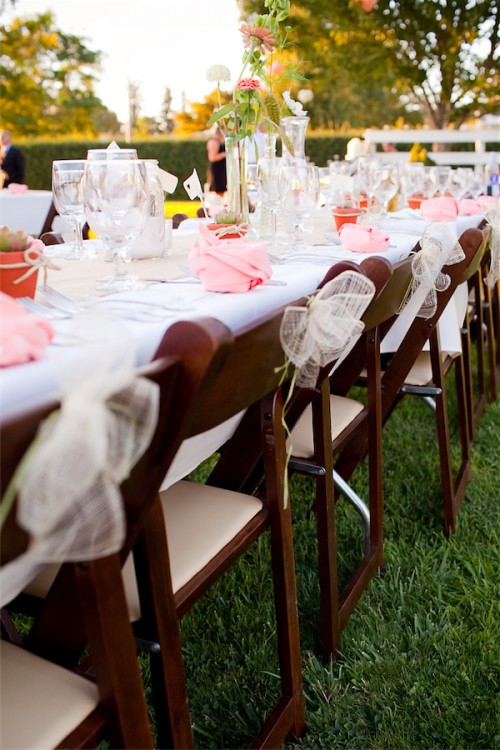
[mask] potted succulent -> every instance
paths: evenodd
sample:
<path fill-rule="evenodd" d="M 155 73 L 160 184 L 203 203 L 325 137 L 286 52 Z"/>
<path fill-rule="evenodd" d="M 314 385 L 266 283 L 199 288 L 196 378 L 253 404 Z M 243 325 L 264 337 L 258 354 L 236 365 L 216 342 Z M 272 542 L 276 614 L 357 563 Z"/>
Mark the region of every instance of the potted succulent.
<path fill-rule="evenodd" d="M 242 216 L 239 214 L 229 209 L 226 208 L 219 211 L 214 218 L 213 223 L 207 225 L 208 229 L 212 231 L 219 232 L 217 236 L 221 239 L 239 239 L 247 233 L 248 229 L 248 225 L 242 222 Z"/>
<path fill-rule="evenodd" d="M 44 244 L 30 236 L 21 230 L 14 232 L 4 225 L 0 230 L 0 291 L 14 297 L 23 297 L 28 296 L 34 298 L 39 264 L 38 260 L 44 249 Z"/>

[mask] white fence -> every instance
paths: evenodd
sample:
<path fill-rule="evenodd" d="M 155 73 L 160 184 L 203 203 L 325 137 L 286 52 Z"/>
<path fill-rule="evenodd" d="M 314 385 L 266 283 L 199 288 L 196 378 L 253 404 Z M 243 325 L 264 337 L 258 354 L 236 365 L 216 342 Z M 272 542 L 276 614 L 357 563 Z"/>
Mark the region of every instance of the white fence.
<path fill-rule="evenodd" d="M 395 145 L 402 144 L 440 144 L 475 143 L 475 150 L 470 152 L 458 151 L 431 151 L 428 155 L 437 165 L 467 166 L 483 165 L 490 162 L 492 151 L 486 151 L 486 143 L 500 143 L 500 128 L 495 128 L 475 130 L 433 130 L 429 129 L 409 130 L 367 129 L 363 134 L 366 144 L 366 153 L 375 153 L 379 144 L 390 143 Z M 409 157 L 409 149 L 408 152 L 383 152 L 384 160 L 393 161 L 407 161 Z M 500 154 L 497 153 L 497 158 L 500 164 Z"/>

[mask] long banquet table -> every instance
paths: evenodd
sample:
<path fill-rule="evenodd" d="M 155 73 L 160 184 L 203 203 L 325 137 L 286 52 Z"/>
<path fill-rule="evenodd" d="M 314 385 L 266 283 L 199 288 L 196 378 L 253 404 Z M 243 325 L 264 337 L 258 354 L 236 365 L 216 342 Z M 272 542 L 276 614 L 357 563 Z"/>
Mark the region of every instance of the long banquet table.
<path fill-rule="evenodd" d="M 28 233 L 37 236 L 41 234 L 44 225 L 53 200 L 52 191 L 38 190 L 28 190 L 20 194 L 10 193 L 8 189 L 1 189 L 0 194 L 0 225 L 6 225 L 12 230 L 23 230 Z"/>
<path fill-rule="evenodd" d="M 195 231 L 176 231 L 170 254 L 160 258 L 134 261 L 129 268 L 145 281 L 145 289 L 114 295 L 115 300 L 121 298 L 143 300 L 151 304 L 179 306 L 177 310 L 165 309 L 157 321 L 141 322 L 122 318 L 116 312 L 106 313 L 107 303 L 100 299 L 95 290 L 97 277 L 111 271 L 112 265 L 104 259 L 104 253 L 100 250 L 96 259 L 76 261 L 58 257 L 59 248 L 55 246 L 46 249 L 61 270 L 48 270 L 48 284 L 76 300 L 96 299 L 97 304 L 86 313 L 71 319 L 52 321 L 61 341 L 76 335 L 75 343 L 49 346 L 45 356 L 40 361 L 0 369 L 0 414 L 5 419 L 59 395 L 63 384 L 61 372 L 78 371 L 78 362 L 98 361 L 113 342 L 117 347 L 135 348 L 135 365 L 141 365 L 151 360 L 166 329 L 177 320 L 208 316 L 217 318 L 232 330 L 251 323 L 267 312 L 314 291 L 330 266 L 342 258 L 360 263 L 368 255 L 352 253 L 339 246 L 323 244 L 325 231 L 334 233 L 331 218 L 325 211 L 318 216 L 313 233 L 309 238 L 311 258 L 300 262 L 296 260 L 272 266 L 274 284 L 260 286 L 247 293 L 235 294 L 208 293 L 186 276 L 178 265 L 187 262 L 188 253 L 199 234 Z M 385 224 L 391 240 L 390 248 L 382 255 L 393 263 L 409 254 L 425 230 L 426 221 L 390 219 Z M 462 293 L 457 303 L 457 309 L 451 308 L 449 322 L 441 326 L 442 346 L 448 351 L 460 351 L 458 328 L 454 322 L 465 313 L 465 299 Z M 465 229 L 480 224 L 481 216 L 458 217 L 452 224 L 458 238 Z M 167 283 L 156 283 L 145 280 L 162 279 Z M 39 284 L 43 283 L 43 274 L 39 273 Z"/>

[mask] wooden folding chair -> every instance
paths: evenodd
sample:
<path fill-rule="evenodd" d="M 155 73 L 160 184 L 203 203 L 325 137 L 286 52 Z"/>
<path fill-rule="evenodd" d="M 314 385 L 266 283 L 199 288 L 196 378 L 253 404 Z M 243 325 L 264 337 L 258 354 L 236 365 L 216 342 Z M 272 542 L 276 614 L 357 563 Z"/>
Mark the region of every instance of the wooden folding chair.
<path fill-rule="evenodd" d="M 326 655 L 339 653 L 340 634 L 362 593 L 377 570 L 383 563 L 382 425 L 381 417 L 380 364 L 380 332 L 383 324 L 393 320 L 408 292 L 412 276 L 410 258 L 392 267 L 384 259 L 372 258 L 362 263 L 359 269 L 375 282 L 377 292 L 362 319 L 365 331 L 353 350 L 330 377 L 326 371 L 316 393 L 291 431 L 290 443 L 293 449 L 289 470 L 314 476 L 316 484 L 314 508 L 317 519 L 321 628 L 323 650 Z M 361 515 L 365 525 L 365 555 L 341 592 L 337 578 L 337 551 L 335 509 L 335 490 L 349 501 Z M 336 471 L 333 464 L 335 458 L 349 442 L 355 440 L 359 432 L 367 429 L 369 437 L 369 509 Z M 347 396 L 348 391 L 364 367 L 368 373 L 368 397 L 366 405 Z M 288 415 L 288 422 L 293 425 L 301 398 L 299 394 Z M 337 274 L 345 265 L 340 264 L 331 270 Z"/>
<path fill-rule="evenodd" d="M 478 268 L 472 263 L 465 276 L 468 288 L 468 304 L 461 333 L 462 353 L 463 357 L 469 431 L 471 442 L 475 437 L 475 429 L 486 406 L 487 400 L 487 393 L 485 359 L 485 344 L 489 356 L 490 384 L 490 395 L 496 400 L 496 390 L 494 356 L 492 301 L 491 289 L 484 282 L 489 268 L 489 251 L 488 244 L 490 232 L 484 231 L 483 251 Z M 472 356 L 472 343 L 474 337 L 476 352 L 476 359 L 477 383 L 476 388 Z M 490 381 L 493 373 L 493 382 Z"/>
<path fill-rule="evenodd" d="M 2 747 L 87 747 L 95 745 L 103 733 L 109 734 L 113 747 L 128 748 L 154 747 L 136 656 L 136 646 L 130 624 L 129 611 L 122 583 L 122 566 L 139 534 L 145 519 L 154 507 L 159 486 L 183 438 L 187 420 L 211 374 L 225 357 L 230 336 L 226 328 L 213 320 L 204 324 L 178 323 L 165 335 L 156 360 L 141 372 L 160 386 L 160 403 L 158 424 L 150 445 L 121 488 L 127 523 L 126 539 L 119 553 L 83 563 L 67 563 L 49 572 L 52 585 L 23 649 L 17 644 L 2 642 Z M 1 425 L 2 451 L 2 495 L 40 424 L 58 405 L 53 404 Z M 11 511 L 2 530 L 2 565 L 18 556 L 28 544 L 26 534 L 16 524 L 15 513 Z M 88 643 L 96 684 L 62 666 L 74 667 Z M 191 341 L 194 350 L 179 358 L 172 349 L 171 343 L 178 336 Z"/>
<path fill-rule="evenodd" d="M 483 251 L 483 233 L 478 229 L 468 229 L 462 235 L 459 241 L 466 258 L 455 265 L 446 266 L 444 270 L 450 277 L 449 287 L 438 294 L 436 313 L 429 319 L 415 318 L 398 349 L 389 361 L 382 375 L 382 419 L 384 424 L 404 394 L 431 395 L 436 396 L 436 411 L 445 532 L 455 531 L 456 519 L 471 473 L 469 434 L 464 382 L 462 357 L 457 358 L 456 373 L 459 408 L 461 455 L 461 464 L 454 480 L 452 470 L 444 374 L 453 363 L 451 358 L 445 357 L 440 350 L 437 324 L 445 308 L 459 284 L 463 283 L 470 267 L 478 267 Z M 367 452 L 367 437 L 355 444 L 351 444 L 345 448 L 337 463 L 338 470 L 347 482 L 362 456 Z M 430 354 L 422 354 L 422 348 L 428 340 L 430 345 Z"/>
<path fill-rule="evenodd" d="M 290 734 L 298 738 L 304 727 L 304 706 L 290 506 L 285 497 L 286 454 L 282 396 L 279 384 L 284 357 L 279 338 L 282 311 L 265 317 L 262 321 L 235 334 L 232 348 L 217 377 L 207 391 L 190 425 L 188 437 L 199 436 L 256 403 L 259 411 L 259 427 L 257 432 L 247 434 L 248 450 L 255 440 L 264 458 L 265 483 L 259 497 L 182 480 L 160 494 L 161 503 L 148 518 L 134 551 L 141 615 L 136 627 L 138 635 L 159 644 L 159 650 L 152 657 L 153 696 L 161 742 L 175 748 L 193 746 L 190 715 L 186 709 L 182 653 L 175 637 L 180 619 L 222 574 L 269 528 L 281 688 L 278 701 L 252 745 L 256 747 L 279 747 Z M 191 346 L 190 342 L 180 338 L 175 349 Z"/>

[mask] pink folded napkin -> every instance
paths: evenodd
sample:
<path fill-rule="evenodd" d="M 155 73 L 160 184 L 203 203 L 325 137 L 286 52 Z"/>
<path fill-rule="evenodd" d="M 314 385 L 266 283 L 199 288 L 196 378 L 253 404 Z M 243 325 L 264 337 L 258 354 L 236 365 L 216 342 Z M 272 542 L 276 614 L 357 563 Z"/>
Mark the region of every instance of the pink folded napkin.
<path fill-rule="evenodd" d="M 389 235 L 384 231 L 378 228 L 365 225 L 346 223 L 337 231 L 343 245 L 351 251 L 361 253 L 383 252 L 389 248 Z"/>
<path fill-rule="evenodd" d="M 422 201 L 420 208 L 424 219 L 435 221 L 453 221 L 458 216 L 458 203 L 454 198 L 447 196 L 440 196 Z"/>
<path fill-rule="evenodd" d="M 264 244 L 250 244 L 245 238 L 229 240 L 217 239 L 202 223 L 199 228 L 202 239 L 196 241 L 188 259 L 192 273 L 200 278 L 205 289 L 214 292 L 246 292 L 261 284 L 271 277 L 272 272 L 266 248 Z"/>
<path fill-rule="evenodd" d="M 0 317 L 1 321 L 0 330 L 0 366 L 5 366 L 19 364 L 32 360 L 40 359 L 43 355 L 47 345 L 53 338 L 55 334 L 53 327 L 48 320 L 26 312 L 22 306 L 13 298 L 0 292 Z"/>
<path fill-rule="evenodd" d="M 458 206 L 460 216 L 461 215 L 474 215 L 481 214 L 485 211 L 483 207 L 479 200 L 469 199 L 466 198 L 459 201 Z"/>
<path fill-rule="evenodd" d="M 477 202 L 481 205 L 483 212 L 488 209 L 493 208 L 500 207 L 500 197 L 494 196 L 484 195 L 478 196 Z"/>
<path fill-rule="evenodd" d="M 24 184 L 14 183 L 10 183 L 7 188 L 8 191 L 12 194 L 21 194 L 27 191 L 28 190 L 28 186 Z"/>

